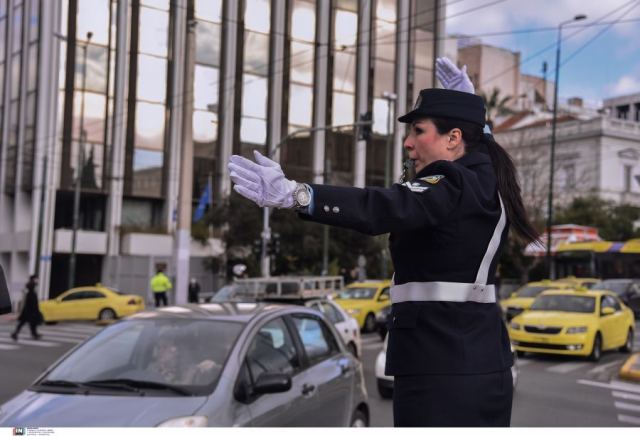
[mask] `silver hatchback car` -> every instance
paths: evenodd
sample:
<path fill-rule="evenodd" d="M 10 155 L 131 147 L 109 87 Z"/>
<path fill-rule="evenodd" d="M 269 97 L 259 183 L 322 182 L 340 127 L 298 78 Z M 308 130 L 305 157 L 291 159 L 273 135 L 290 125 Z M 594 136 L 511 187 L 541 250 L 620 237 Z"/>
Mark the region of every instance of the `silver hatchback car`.
<path fill-rule="evenodd" d="M 297 306 L 257 303 L 214 303 L 168 307 L 139 313 L 107 327 L 69 352 L 48 369 L 26 390 L 0 407 L 0 427 L 62 427 L 85 426 L 107 427 L 200 426 L 368 426 L 369 411 L 361 364 L 344 346 L 333 326 L 317 311 Z"/>

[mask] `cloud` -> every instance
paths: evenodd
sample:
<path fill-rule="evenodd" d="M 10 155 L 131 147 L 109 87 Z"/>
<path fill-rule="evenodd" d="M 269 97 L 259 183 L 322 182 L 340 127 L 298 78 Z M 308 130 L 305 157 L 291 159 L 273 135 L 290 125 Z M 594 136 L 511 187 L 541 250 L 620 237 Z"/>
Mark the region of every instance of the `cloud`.
<path fill-rule="evenodd" d="M 628 75 L 623 75 L 625 76 L 620 77 L 617 82 L 607 87 L 607 92 L 612 96 L 626 95 L 635 93 L 640 92 L 640 78 Z"/>

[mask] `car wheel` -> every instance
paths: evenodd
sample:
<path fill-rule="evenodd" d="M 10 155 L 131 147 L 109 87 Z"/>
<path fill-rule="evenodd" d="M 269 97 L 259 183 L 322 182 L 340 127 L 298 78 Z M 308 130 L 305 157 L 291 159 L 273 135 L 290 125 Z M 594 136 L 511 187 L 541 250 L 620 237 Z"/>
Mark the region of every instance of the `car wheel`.
<path fill-rule="evenodd" d="M 602 342 L 600 333 L 597 333 L 595 337 L 591 354 L 589 356 L 589 360 L 590 360 L 594 362 L 598 362 L 600 359 L 602 351 Z"/>
<path fill-rule="evenodd" d="M 631 353 L 633 349 L 633 330 L 630 328 L 628 332 L 626 341 L 624 345 L 620 348 L 620 351 L 627 353 Z"/>
<path fill-rule="evenodd" d="M 367 332 L 373 332 L 375 328 L 376 324 L 376 322 L 375 317 L 373 313 L 369 313 L 366 317 L 365 319 L 364 326 L 364 331 Z"/>
<path fill-rule="evenodd" d="M 380 336 L 381 340 L 383 340 L 383 342 L 385 338 L 387 333 L 387 329 L 383 327 L 380 327 L 378 330 L 378 332 Z"/>
<path fill-rule="evenodd" d="M 350 425 L 350 427 L 368 427 L 368 421 L 366 415 L 360 410 L 356 410 L 352 418 Z"/>
<path fill-rule="evenodd" d="M 391 399 L 393 395 L 393 388 L 386 386 L 378 379 L 377 384 L 378 391 L 381 397 L 385 399 Z"/>
<path fill-rule="evenodd" d="M 98 318 L 98 320 L 103 321 L 113 320 L 117 317 L 116 316 L 115 312 L 111 309 L 106 308 L 100 311 Z"/>
<path fill-rule="evenodd" d="M 358 355 L 356 346 L 353 342 L 349 342 L 347 345 L 347 348 L 350 353 L 355 357 L 358 358 Z"/>
<path fill-rule="evenodd" d="M 525 356 L 526 354 L 526 352 L 524 351 L 516 350 L 516 355 L 521 358 Z"/>

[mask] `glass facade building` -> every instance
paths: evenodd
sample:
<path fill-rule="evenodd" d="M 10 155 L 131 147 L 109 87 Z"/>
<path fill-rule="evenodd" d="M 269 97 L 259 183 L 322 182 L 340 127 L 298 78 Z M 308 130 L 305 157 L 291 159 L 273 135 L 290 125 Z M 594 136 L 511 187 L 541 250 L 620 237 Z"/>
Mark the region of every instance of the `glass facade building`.
<path fill-rule="evenodd" d="M 156 261 L 170 262 L 176 223 L 185 113 L 191 118 L 193 142 L 192 196 L 195 205 L 209 183 L 213 184 L 213 203 L 229 196 L 231 185 L 225 165 L 231 153 L 250 155 L 253 149 L 276 156 L 291 179 L 357 186 L 380 185 L 397 180 L 401 170 L 403 126 L 394 121 L 396 114 L 410 109 L 419 89 L 432 86 L 434 58 L 442 51 L 444 0 L 0 0 L 0 261 L 7 271 L 13 293 L 18 292 L 30 273 L 38 272 L 42 281 L 41 297 L 55 296 L 67 288 L 76 187 L 80 194 L 75 250 L 77 262 L 75 284 L 106 283 L 143 294 Z M 190 56 L 187 47 L 192 34 L 194 43 L 192 77 L 185 77 Z M 369 116 L 373 122 L 371 135 L 355 124 Z M 201 258 L 191 263 L 192 269 L 201 268 Z M 193 87 L 193 98 L 186 98 L 188 85 Z"/>

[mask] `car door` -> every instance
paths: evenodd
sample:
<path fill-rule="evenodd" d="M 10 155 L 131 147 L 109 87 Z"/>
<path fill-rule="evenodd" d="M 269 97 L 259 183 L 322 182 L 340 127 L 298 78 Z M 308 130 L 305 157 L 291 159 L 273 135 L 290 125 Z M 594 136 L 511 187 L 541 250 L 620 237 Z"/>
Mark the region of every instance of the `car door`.
<path fill-rule="evenodd" d="M 265 394 L 255 397 L 248 398 L 251 420 L 247 425 L 261 427 L 276 427 L 308 426 L 308 421 L 314 412 L 310 399 L 304 395 L 304 378 L 300 355 L 294 341 L 292 332 L 287 326 L 283 318 L 280 317 L 267 322 L 259 328 L 251 340 L 245 359 L 247 370 L 246 376 L 250 384 L 254 383 L 262 373 L 282 373 L 290 375 L 292 380 L 291 388 L 285 392 Z"/>
<path fill-rule="evenodd" d="M 94 320 L 98 318 L 99 312 L 105 307 L 106 303 L 106 295 L 101 291 L 91 289 L 93 290 L 85 290 L 82 298 L 83 302 L 80 308 L 81 314 L 82 319 L 90 320 Z"/>
<path fill-rule="evenodd" d="M 617 335 L 618 326 L 621 321 L 621 310 L 615 311 L 616 302 L 614 298 L 604 294 L 602 297 L 600 309 L 600 329 L 602 333 L 603 349 L 609 349 L 615 347 L 619 342 Z M 603 309 L 608 308 L 614 308 L 614 313 L 607 315 L 603 314 Z"/>
<path fill-rule="evenodd" d="M 314 412 L 306 425 L 318 427 L 348 425 L 352 412 L 351 408 L 356 370 L 354 359 L 351 355 L 343 352 L 334 333 L 321 317 L 309 314 L 296 314 L 291 316 L 299 340 L 303 348 L 305 369 L 302 374 L 305 397 L 311 400 Z"/>
<path fill-rule="evenodd" d="M 75 320 L 80 319 L 81 313 L 81 309 L 83 302 L 84 290 L 75 290 L 77 291 L 72 291 L 62 296 L 59 301 L 56 300 L 54 316 L 52 316 L 52 320 Z"/>
<path fill-rule="evenodd" d="M 383 288 L 379 294 L 376 299 L 376 304 L 375 311 L 377 312 L 383 308 L 390 304 L 390 286 L 389 288 L 388 286 Z"/>

